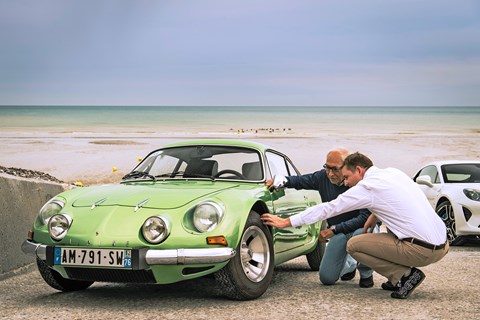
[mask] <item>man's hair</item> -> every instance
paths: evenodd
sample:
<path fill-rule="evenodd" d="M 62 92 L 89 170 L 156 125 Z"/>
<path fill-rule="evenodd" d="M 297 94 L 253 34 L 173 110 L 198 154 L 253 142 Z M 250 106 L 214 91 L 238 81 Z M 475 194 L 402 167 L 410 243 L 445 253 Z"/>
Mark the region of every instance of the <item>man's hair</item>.
<path fill-rule="evenodd" d="M 348 155 L 345 159 L 343 165 L 343 167 L 345 167 L 349 170 L 353 172 L 357 166 L 367 169 L 373 166 L 373 163 L 371 159 L 370 159 L 366 156 L 358 152 Z"/>

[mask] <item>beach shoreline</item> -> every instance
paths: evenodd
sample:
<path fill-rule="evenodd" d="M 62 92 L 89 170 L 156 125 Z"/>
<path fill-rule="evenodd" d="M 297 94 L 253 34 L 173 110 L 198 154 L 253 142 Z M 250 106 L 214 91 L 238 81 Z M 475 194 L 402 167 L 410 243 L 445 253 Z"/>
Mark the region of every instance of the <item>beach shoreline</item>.
<path fill-rule="evenodd" d="M 372 158 L 374 164 L 380 167 L 396 167 L 411 176 L 423 165 L 434 160 L 461 159 L 480 159 L 480 151 L 472 146 L 472 141 L 479 141 L 480 133 L 460 131 L 447 135 L 420 132 L 389 134 L 363 132 L 363 134 L 324 133 L 317 136 L 305 136 L 278 134 L 262 134 L 238 133 L 227 135 L 204 135 L 185 132 L 174 136 L 138 136 L 126 134 L 122 135 L 79 136 L 63 135 L 53 137 L 35 136 L 5 137 L 5 131 L 0 131 L 0 138 L 5 147 L 0 156 L 0 166 L 13 167 L 44 172 L 68 183 L 82 182 L 83 185 L 89 185 L 119 182 L 122 176 L 130 171 L 150 152 L 170 143 L 184 140 L 213 139 L 233 139 L 252 140 L 266 144 L 284 153 L 290 157 L 301 173 L 309 173 L 320 169 L 324 162 L 325 154 L 331 149 L 339 146 L 348 148 L 352 152 L 359 151 Z"/>
<path fill-rule="evenodd" d="M 330 108 L 298 107 L 293 108 L 261 107 L 216 108 L 212 107 L 84 107 L 34 106 L 16 107 L 0 107 L 0 141 L 2 148 L 0 155 L 0 166 L 20 168 L 44 172 L 69 183 L 81 182 L 85 185 L 117 182 L 151 152 L 173 142 L 203 139 L 234 139 L 251 140 L 265 144 L 289 156 L 301 173 L 309 173 L 320 169 L 324 163 L 326 153 L 334 147 L 345 147 L 352 152 L 359 151 L 369 156 L 378 167 L 396 167 L 412 177 L 422 165 L 435 160 L 469 159 L 480 160 L 480 150 L 476 148 L 475 141 L 480 141 L 480 108 L 391 107 L 387 108 L 361 107 Z"/>

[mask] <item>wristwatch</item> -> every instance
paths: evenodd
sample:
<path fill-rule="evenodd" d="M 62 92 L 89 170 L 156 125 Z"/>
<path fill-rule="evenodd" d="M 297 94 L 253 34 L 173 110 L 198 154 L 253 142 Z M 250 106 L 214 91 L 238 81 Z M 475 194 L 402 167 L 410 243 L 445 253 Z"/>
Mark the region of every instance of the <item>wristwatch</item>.
<path fill-rule="evenodd" d="M 336 227 L 337 226 L 333 225 L 332 226 L 331 225 L 329 229 L 333 231 L 334 234 L 336 234 Z"/>

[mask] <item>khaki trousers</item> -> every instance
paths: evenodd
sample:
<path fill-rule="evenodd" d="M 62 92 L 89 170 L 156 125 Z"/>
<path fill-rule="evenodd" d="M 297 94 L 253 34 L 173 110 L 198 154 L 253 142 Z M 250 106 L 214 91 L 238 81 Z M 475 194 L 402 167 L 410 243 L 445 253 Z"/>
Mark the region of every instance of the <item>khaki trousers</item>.
<path fill-rule="evenodd" d="M 420 267 L 428 265 L 438 261 L 446 255 L 449 249 L 448 242 L 443 249 L 435 250 L 425 248 L 419 245 L 404 241 L 399 240 L 392 232 L 385 233 L 374 233 L 362 234 L 351 238 L 347 244 L 347 252 L 357 261 L 371 268 L 378 273 L 386 277 L 392 284 L 396 284 L 407 271 L 412 267 Z"/>

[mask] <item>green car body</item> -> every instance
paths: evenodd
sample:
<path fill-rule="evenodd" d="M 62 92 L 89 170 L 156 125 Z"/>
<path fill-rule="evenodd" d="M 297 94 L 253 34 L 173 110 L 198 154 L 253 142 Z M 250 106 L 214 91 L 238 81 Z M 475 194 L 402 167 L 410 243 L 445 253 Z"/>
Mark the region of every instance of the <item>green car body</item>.
<path fill-rule="evenodd" d="M 257 298 L 265 292 L 271 280 L 274 266 L 305 254 L 312 270 L 318 270 L 325 244 L 318 241 L 321 223 L 294 228 L 279 229 L 267 227 L 261 223 L 260 214 L 270 212 L 286 218 L 320 202 L 319 192 L 293 189 L 270 190 L 265 186 L 266 179 L 272 179 L 276 174 L 293 175 L 300 174 L 288 157 L 263 144 L 239 140 L 198 140 L 171 144 L 151 153 L 119 184 L 72 189 L 56 196 L 42 208 L 34 223 L 32 237 L 22 244 L 23 252 L 36 254 L 39 271 L 50 286 L 63 291 L 83 290 L 96 281 L 123 282 L 146 282 L 166 284 L 214 274 L 223 293 L 232 299 L 245 300 Z"/>

